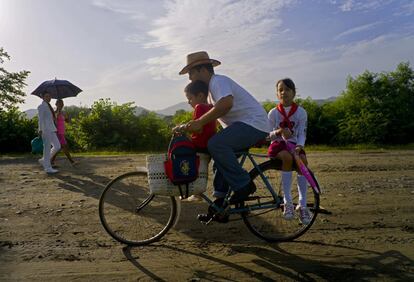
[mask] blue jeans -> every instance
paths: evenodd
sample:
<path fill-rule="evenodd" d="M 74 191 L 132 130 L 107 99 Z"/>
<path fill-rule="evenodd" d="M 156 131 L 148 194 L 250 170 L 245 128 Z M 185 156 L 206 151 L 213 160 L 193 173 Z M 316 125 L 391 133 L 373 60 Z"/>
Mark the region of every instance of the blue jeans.
<path fill-rule="evenodd" d="M 239 151 L 250 147 L 257 143 L 260 140 L 265 138 L 268 134 L 242 122 L 236 122 L 215 134 L 208 142 L 208 149 L 214 161 L 213 169 L 214 175 L 214 179 L 213 184 L 215 197 L 224 197 L 227 193 L 230 187 L 234 192 L 247 186 L 250 181 L 250 177 L 247 171 L 242 168 L 234 151 Z"/>

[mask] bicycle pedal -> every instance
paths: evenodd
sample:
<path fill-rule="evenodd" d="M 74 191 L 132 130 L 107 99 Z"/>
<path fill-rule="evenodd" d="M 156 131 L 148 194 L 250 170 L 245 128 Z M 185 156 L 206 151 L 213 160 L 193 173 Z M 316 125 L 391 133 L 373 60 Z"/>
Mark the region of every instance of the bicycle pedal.
<path fill-rule="evenodd" d="M 212 219 L 213 220 L 220 223 L 228 223 L 229 221 L 229 215 L 227 214 L 221 215 L 217 214 L 213 216 Z"/>
<path fill-rule="evenodd" d="M 213 216 L 209 214 L 198 214 L 197 219 L 202 223 L 207 225 L 208 224 L 213 220 Z"/>
<path fill-rule="evenodd" d="M 200 222 L 207 225 L 208 224 L 212 221 L 218 222 L 221 223 L 225 223 L 229 222 L 229 215 L 227 214 L 221 215 L 223 214 L 212 214 L 214 215 L 208 214 L 199 214 L 198 217 L 197 217 Z"/>

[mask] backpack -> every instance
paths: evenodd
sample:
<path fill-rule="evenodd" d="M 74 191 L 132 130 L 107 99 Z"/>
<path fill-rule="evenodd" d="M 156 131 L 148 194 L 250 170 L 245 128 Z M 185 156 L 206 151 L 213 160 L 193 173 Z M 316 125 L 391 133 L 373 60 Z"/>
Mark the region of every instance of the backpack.
<path fill-rule="evenodd" d="M 167 176 L 171 182 L 179 188 L 180 192 L 182 198 L 187 198 L 189 191 L 189 184 L 197 179 L 200 162 L 199 156 L 197 156 L 195 146 L 188 137 L 183 135 L 179 136 L 174 136 L 171 140 L 168 148 L 167 159 L 164 163 L 165 171 Z M 185 195 L 182 189 L 183 189 L 182 185 L 186 187 Z"/>

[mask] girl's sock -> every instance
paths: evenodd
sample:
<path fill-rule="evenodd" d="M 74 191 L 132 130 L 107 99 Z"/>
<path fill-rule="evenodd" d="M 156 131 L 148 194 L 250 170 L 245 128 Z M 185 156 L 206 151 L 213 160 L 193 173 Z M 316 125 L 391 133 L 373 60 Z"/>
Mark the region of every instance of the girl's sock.
<path fill-rule="evenodd" d="M 307 192 L 307 180 L 305 177 L 305 176 L 298 174 L 297 177 L 297 182 L 299 197 L 299 205 L 302 207 L 307 207 L 307 196 L 306 198 Z"/>
<path fill-rule="evenodd" d="M 284 194 L 284 203 L 292 203 L 291 191 L 292 177 L 292 171 L 283 171 L 281 172 L 282 182 L 282 186 Z"/>

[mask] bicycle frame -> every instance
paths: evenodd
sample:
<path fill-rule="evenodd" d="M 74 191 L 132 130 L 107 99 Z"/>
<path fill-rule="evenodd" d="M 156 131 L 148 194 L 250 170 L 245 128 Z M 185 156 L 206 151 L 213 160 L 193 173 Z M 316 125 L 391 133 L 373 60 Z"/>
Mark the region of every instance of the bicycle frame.
<path fill-rule="evenodd" d="M 150 194 L 147 188 L 139 184 L 148 176 L 146 169 L 121 174 L 107 184 L 100 198 L 99 205 L 99 217 L 106 231 L 117 241 L 130 245 L 146 245 L 159 240 L 177 223 L 180 217 L 181 201 L 172 196 L 160 196 L 160 203 L 167 208 L 157 210 L 157 201 L 154 206 L 148 205 L 156 198 L 155 194 Z M 206 224 L 214 220 L 224 223 L 230 220 L 228 215 L 238 214 L 252 233 L 262 239 L 269 242 L 289 241 L 295 239 L 305 233 L 315 220 L 317 214 L 321 211 L 319 207 L 319 195 L 313 190 L 314 200 L 309 206 L 313 209 L 312 221 L 307 224 L 284 224 L 281 217 L 283 210 L 283 197 L 278 193 L 279 187 L 273 187 L 274 184 L 272 180 L 275 175 L 269 173 L 280 171 L 280 160 L 269 160 L 266 155 L 249 153 L 249 151 L 236 152 L 240 164 L 243 168 L 249 159 L 253 167 L 249 173 L 251 178 L 260 183 L 264 183 L 258 187 L 260 193 L 253 193 L 243 202 L 230 205 L 229 201 L 231 193 L 229 189 L 222 206 L 213 202 L 204 194 L 200 195 L 210 205 L 207 220 L 199 219 Z M 130 183 L 136 184 L 128 181 L 137 181 L 138 194 L 134 206 L 129 204 L 123 208 L 117 204 L 123 205 L 124 200 L 114 205 L 114 199 L 118 198 L 120 194 L 129 193 Z M 130 223 L 139 228 L 147 229 L 149 219 L 151 228 L 146 232 L 136 232 L 137 228 L 122 228 L 129 222 L 120 222 L 132 215 L 135 219 Z M 153 223 L 152 219 L 160 215 L 162 211 L 162 220 Z M 254 157 L 265 157 L 266 161 L 258 163 Z M 149 207 L 143 215 L 139 214 L 145 207 Z"/>
<path fill-rule="evenodd" d="M 248 158 L 253 165 L 253 166 L 259 173 L 261 179 L 273 197 L 272 201 L 250 205 L 244 206 L 239 207 L 237 204 L 235 208 L 229 208 L 229 205 L 226 205 L 226 208 L 219 207 L 207 196 L 204 194 L 200 195 L 207 203 L 215 208 L 218 212 L 222 212 L 227 209 L 227 213 L 232 214 L 241 213 L 253 210 L 267 209 L 272 208 L 278 208 L 282 202 L 277 195 L 269 181 L 260 168 L 259 164 L 255 161 L 254 156 L 267 158 L 267 155 L 257 154 L 253 154 L 248 151 L 243 151 L 235 153 L 241 158 L 239 163 L 242 167 Z M 230 188 L 225 198 L 228 199 L 230 196 L 231 190 Z M 254 196 L 250 198 L 253 200 L 255 198 Z"/>

